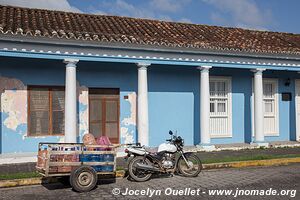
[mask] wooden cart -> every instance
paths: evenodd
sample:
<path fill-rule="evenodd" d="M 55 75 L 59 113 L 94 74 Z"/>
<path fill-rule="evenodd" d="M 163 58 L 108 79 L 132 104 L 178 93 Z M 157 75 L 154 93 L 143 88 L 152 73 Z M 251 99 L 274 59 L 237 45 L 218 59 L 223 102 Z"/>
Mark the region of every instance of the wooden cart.
<path fill-rule="evenodd" d="M 109 146 L 103 145 L 85 145 L 81 143 L 39 143 L 38 154 L 38 159 L 37 163 L 36 168 L 39 173 L 45 177 L 63 177 L 69 179 L 70 183 L 74 190 L 80 192 L 84 192 L 92 190 L 96 186 L 98 179 L 98 175 L 102 175 L 106 174 L 115 175 L 116 167 L 116 146 L 110 145 Z"/>

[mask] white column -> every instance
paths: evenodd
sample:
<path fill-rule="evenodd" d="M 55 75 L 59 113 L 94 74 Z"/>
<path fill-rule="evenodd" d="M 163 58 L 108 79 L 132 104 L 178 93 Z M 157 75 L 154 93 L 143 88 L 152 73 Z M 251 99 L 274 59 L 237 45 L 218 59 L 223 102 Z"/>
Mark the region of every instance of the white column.
<path fill-rule="evenodd" d="M 140 142 L 142 146 L 143 145 L 148 146 L 149 144 L 149 135 L 148 114 L 148 94 L 147 73 L 147 67 L 151 64 L 141 63 L 137 63 L 138 69 L 138 114 L 137 118 L 138 132 L 138 142 Z"/>
<path fill-rule="evenodd" d="M 265 69 L 256 69 L 251 71 L 255 72 L 254 73 L 254 129 L 255 141 L 253 142 L 259 143 L 263 143 L 264 141 L 264 126 L 263 124 L 264 120 L 263 101 L 263 76 L 262 74 Z"/>
<path fill-rule="evenodd" d="M 198 68 L 201 70 L 200 72 L 200 120 L 201 142 L 201 145 L 210 145 L 210 134 L 209 130 L 210 118 L 210 101 L 209 82 L 209 70 L 212 66 L 202 66 Z"/>
<path fill-rule="evenodd" d="M 76 65 L 78 61 L 79 60 L 71 59 L 65 59 L 64 62 L 66 64 L 66 68 L 65 89 L 65 142 L 68 143 L 76 143 L 77 131 L 77 112 L 76 99 L 77 101 L 76 92 Z"/>

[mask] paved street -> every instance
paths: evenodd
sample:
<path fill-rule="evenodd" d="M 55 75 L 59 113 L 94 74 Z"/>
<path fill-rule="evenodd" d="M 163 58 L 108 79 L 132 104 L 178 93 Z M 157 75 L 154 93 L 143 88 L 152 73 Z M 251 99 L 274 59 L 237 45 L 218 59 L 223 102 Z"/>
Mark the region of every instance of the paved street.
<path fill-rule="evenodd" d="M 65 187 L 59 184 L 55 184 L 50 186 L 32 186 L 4 189 L 0 189 L 0 199 L 54 199 L 58 200 L 69 199 L 86 199 L 90 200 L 95 199 L 179 199 L 253 199 L 299 199 L 299 194 L 292 193 L 293 191 L 287 195 L 276 194 L 275 196 L 263 195 L 265 196 L 250 196 L 242 195 L 235 198 L 233 194 L 238 190 L 246 189 L 247 190 L 276 190 L 277 192 L 283 190 L 296 190 L 300 194 L 300 163 L 287 166 L 269 167 L 259 167 L 236 169 L 224 169 L 204 171 L 197 178 L 186 178 L 179 176 L 158 178 L 154 178 L 147 182 L 143 183 L 132 182 L 126 179 L 119 179 L 113 182 L 100 183 L 96 189 L 90 192 L 80 194 L 73 191 L 69 187 Z M 135 191 L 145 190 L 145 195 L 113 195 L 112 191 L 115 187 L 114 193 L 125 192 L 127 187 L 131 192 Z M 226 189 L 233 190 L 232 195 L 209 195 L 212 189 Z M 172 192 L 176 193 L 176 189 L 183 189 L 185 193 L 190 195 L 166 195 L 166 193 Z M 150 198 L 151 191 L 155 191 L 154 195 Z M 194 190 L 195 194 L 191 195 L 191 190 Z"/>

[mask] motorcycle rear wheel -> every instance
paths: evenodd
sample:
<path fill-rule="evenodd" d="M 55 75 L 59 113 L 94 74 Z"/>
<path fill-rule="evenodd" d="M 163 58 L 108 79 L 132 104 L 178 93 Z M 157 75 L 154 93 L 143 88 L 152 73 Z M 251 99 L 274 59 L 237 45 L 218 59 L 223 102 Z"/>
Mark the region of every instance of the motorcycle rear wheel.
<path fill-rule="evenodd" d="M 187 164 L 182 156 L 179 158 L 178 163 L 178 169 L 181 174 L 186 177 L 196 177 L 201 172 L 202 168 L 202 164 L 200 158 L 195 154 L 191 154 L 189 155 L 185 155 L 185 157 L 188 163 L 188 166 Z"/>
<path fill-rule="evenodd" d="M 136 156 L 138 157 L 134 157 L 130 162 L 128 167 L 128 171 L 131 178 L 138 182 L 143 182 L 149 180 L 152 174 L 144 170 L 138 169 L 135 167 L 137 163 L 139 163 L 151 165 L 151 163 L 148 159 L 143 157 L 144 156 Z"/>

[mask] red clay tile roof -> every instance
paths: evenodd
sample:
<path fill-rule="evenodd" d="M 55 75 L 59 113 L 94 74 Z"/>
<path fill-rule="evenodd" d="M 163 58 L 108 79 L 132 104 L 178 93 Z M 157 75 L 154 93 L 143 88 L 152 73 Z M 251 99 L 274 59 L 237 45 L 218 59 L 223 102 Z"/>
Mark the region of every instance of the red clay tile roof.
<path fill-rule="evenodd" d="M 0 34 L 16 34 L 36 36 L 42 36 L 51 38 L 55 37 L 60 38 L 80 40 L 89 40 L 107 42 L 115 42 L 174 47 L 180 47 L 204 49 L 213 49 L 218 51 L 227 50 L 263 53 L 300 54 L 300 34 L 248 30 L 244 29 L 191 24 L 160 21 L 156 20 L 140 19 L 125 17 L 98 15 L 84 14 L 56 11 L 5 6 L 0 6 Z"/>

